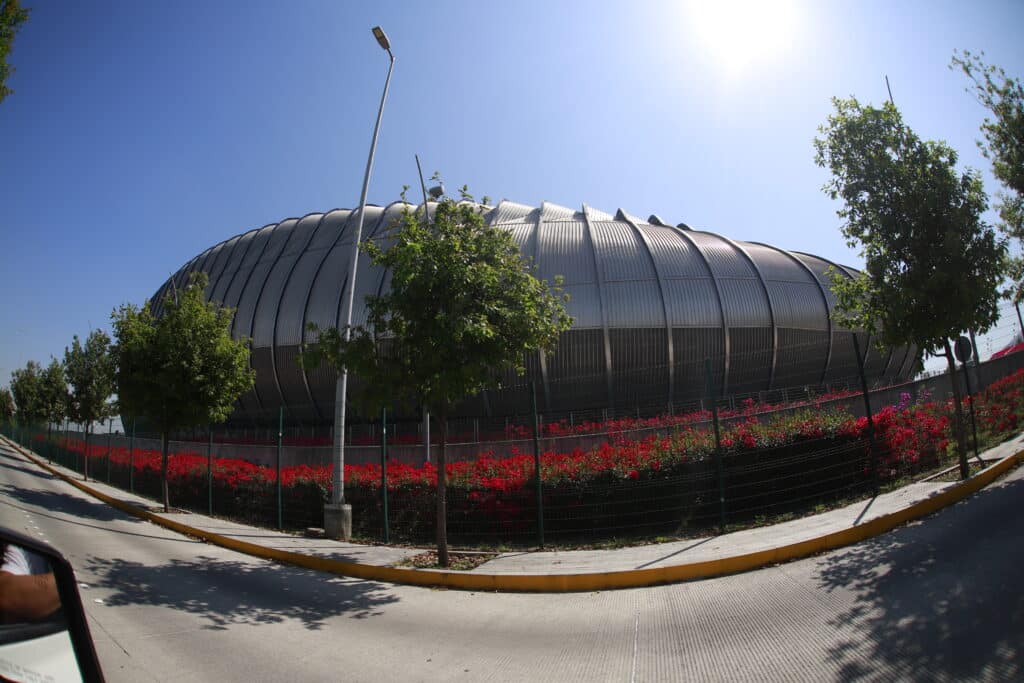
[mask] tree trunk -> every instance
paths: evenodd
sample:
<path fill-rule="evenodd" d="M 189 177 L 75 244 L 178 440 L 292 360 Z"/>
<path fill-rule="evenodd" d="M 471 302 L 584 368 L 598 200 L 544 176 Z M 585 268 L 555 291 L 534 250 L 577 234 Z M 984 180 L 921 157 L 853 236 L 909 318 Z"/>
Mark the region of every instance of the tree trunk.
<path fill-rule="evenodd" d="M 89 474 L 89 443 L 90 423 L 86 423 L 85 430 L 83 462 L 84 472 L 84 480 L 88 482 Z"/>
<path fill-rule="evenodd" d="M 969 472 L 964 424 L 960 390 L 957 383 L 955 361 L 949 341 L 944 340 L 944 349 L 948 365 L 948 369 L 954 400 L 955 413 L 954 430 L 957 446 L 960 474 L 962 479 L 968 478 Z"/>
<path fill-rule="evenodd" d="M 447 519 L 446 508 L 447 485 L 446 477 L 447 407 L 445 406 L 439 412 L 438 417 L 440 425 L 440 447 L 437 460 L 437 517 L 436 534 L 438 557 L 438 564 L 442 567 L 449 567 L 446 519 Z"/>
<path fill-rule="evenodd" d="M 165 514 L 169 512 L 169 494 L 167 473 L 168 469 L 168 453 L 169 441 L 167 432 L 161 432 L 161 439 L 162 456 L 161 461 L 161 480 L 163 505 Z"/>

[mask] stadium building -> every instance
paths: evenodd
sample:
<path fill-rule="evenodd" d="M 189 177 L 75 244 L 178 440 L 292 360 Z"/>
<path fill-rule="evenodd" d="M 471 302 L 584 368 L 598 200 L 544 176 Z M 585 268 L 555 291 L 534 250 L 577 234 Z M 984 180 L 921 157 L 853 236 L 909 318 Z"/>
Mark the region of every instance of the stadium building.
<path fill-rule="evenodd" d="M 847 382 L 858 375 L 852 332 L 833 322 L 829 267 L 849 275 L 856 272 L 816 256 L 670 224 L 653 215 L 644 221 L 621 210 L 612 215 L 584 205 L 580 211 L 543 202 L 539 208 L 503 201 L 495 207 L 481 207 L 487 224 L 509 231 L 544 280 L 562 275 L 573 327 L 562 336 L 556 353 L 527 358 L 527 376 L 515 382 L 536 381 L 541 410 L 550 415 L 576 410 L 607 409 L 610 414 L 690 403 L 712 389 L 723 395 L 761 395 L 798 387 L 820 387 Z M 231 334 L 251 339 L 255 387 L 240 399 L 232 423 L 263 421 L 284 405 L 289 422 L 313 424 L 331 422 L 336 376 L 327 366 L 304 372 L 295 360 L 302 343 L 314 341 L 306 325 L 337 326 L 343 315 L 343 294 L 352 284 L 348 271 L 359 211 L 340 209 L 283 220 L 227 239 L 192 259 L 159 288 L 152 305 L 158 315 L 170 286 L 183 287 L 192 271 L 205 271 L 209 276 L 206 298 L 237 309 Z M 869 380 L 897 380 L 912 376 L 920 364 L 916 348 L 877 349 L 866 334 L 858 335 Z M 519 390 L 496 390 L 463 402 L 458 411 L 461 415 L 501 415 L 528 411 L 528 394 Z M 364 298 L 388 287 L 388 276 L 360 252 L 355 287 L 354 324 L 366 321 Z M 385 207 L 367 207 L 363 236 L 388 246 L 388 229 L 410 205 L 398 202 Z"/>

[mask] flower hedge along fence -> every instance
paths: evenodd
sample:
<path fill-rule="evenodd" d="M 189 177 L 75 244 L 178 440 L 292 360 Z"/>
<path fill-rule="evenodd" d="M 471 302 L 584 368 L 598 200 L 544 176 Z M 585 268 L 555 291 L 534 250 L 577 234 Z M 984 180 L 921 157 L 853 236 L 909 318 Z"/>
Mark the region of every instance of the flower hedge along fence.
<path fill-rule="evenodd" d="M 800 509 L 871 490 L 873 483 L 866 417 L 857 419 L 836 410 L 806 408 L 765 418 L 756 405 L 747 405 L 721 433 L 722 459 L 715 458 L 715 438 L 698 413 L 670 423 L 671 430 L 634 439 L 624 432 L 588 451 L 544 452 L 540 458 L 546 534 L 549 538 L 592 539 L 631 534 L 675 533 Z M 522 452 L 500 459 L 485 451 L 474 461 L 448 464 L 449 534 L 455 542 L 531 542 L 535 535 L 537 511 L 533 456 Z M 880 484 L 935 467 L 951 458 L 951 405 L 905 394 L 898 405 L 884 407 L 874 415 L 877 475 Z M 276 524 L 276 470 L 237 459 L 213 459 L 212 496 L 214 514 L 271 526 Z M 388 464 L 389 522 L 393 539 L 428 542 L 433 536 L 437 470 L 431 463 L 418 467 L 395 462 Z M 298 465 L 280 470 L 285 525 L 292 528 L 322 525 L 322 505 L 331 495 L 331 467 Z M 125 487 L 130 473 L 136 491 L 156 497 L 160 490 L 160 457 L 157 451 L 136 449 L 132 459 L 125 448 L 107 449 L 101 437 L 89 445 L 90 472 Z M 990 441 L 1015 433 L 1024 414 L 1024 370 L 991 385 L 985 392 L 973 398 L 983 440 Z M 345 465 L 346 501 L 353 505 L 354 532 L 362 537 L 378 537 L 383 525 L 380 465 Z M 172 455 L 168 471 L 171 500 L 173 505 L 206 512 L 210 492 L 206 456 L 198 451 Z M 64 463 L 74 466 L 83 456 L 84 443 L 73 440 L 59 443 Z"/>

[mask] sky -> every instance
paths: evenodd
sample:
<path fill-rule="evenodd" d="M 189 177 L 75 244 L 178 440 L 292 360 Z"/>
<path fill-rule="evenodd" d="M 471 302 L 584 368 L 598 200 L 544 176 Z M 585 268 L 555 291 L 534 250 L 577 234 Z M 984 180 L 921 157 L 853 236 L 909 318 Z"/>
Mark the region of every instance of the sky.
<path fill-rule="evenodd" d="M 830 97 L 851 95 L 878 106 L 888 97 L 885 76 L 905 120 L 923 138 L 945 140 L 961 153 L 961 164 L 981 170 L 990 195 L 999 188 L 975 143 L 985 111 L 965 90 L 966 78 L 947 68 L 954 49 L 978 51 L 1016 77 L 1024 75 L 1024 3 L 1018 1 L 784 2 L 502 2 L 180 1 L 175 3 L 23 0 L 33 11 L 14 42 L 8 86 L 15 92 L 0 104 L 0 387 L 27 361 L 61 357 L 73 336 L 110 328 L 110 312 L 125 302 L 140 304 L 190 258 L 232 235 L 292 216 L 356 205 L 388 61 L 369 30 L 379 24 L 388 33 L 396 59 L 369 192 L 369 202 L 383 205 L 398 198 L 404 184 L 418 187 L 414 154 L 419 154 L 427 174 L 440 171 L 449 189 L 467 184 L 473 194 L 538 206 L 542 202 L 659 217 L 737 238 L 803 251 L 857 267 L 863 262 L 839 232 L 838 206 L 820 191 L 828 175 L 814 164 L 812 140 L 831 110 Z M 979 344 L 983 357 L 1010 342 L 1018 327 L 1012 305 L 1005 317 Z"/>

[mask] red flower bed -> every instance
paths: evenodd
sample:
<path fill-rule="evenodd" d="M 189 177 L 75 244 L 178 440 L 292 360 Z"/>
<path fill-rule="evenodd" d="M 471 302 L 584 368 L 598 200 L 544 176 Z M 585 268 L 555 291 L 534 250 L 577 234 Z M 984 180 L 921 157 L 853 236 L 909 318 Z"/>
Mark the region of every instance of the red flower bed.
<path fill-rule="evenodd" d="M 665 518 L 678 525 L 682 507 L 689 506 L 694 520 L 716 512 L 714 433 L 705 422 L 711 414 L 697 412 L 642 420 L 627 418 L 600 423 L 602 431 L 622 430 L 609 441 L 591 449 L 542 453 L 540 461 L 546 507 L 551 504 L 553 529 L 618 528 L 613 516 L 641 526 L 657 505 L 665 505 Z M 749 510 L 769 508 L 798 491 L 803 498 L 849 490 L 870 480 L 866 445 L 867 420 L 818 406 L 764 415 L 764 407 L 749 401 L 728 414 L 721 433 L 726 479 L 747 497 Z M 446 466 L 452 502 L 448 510 L 454 528 L 479 529 L 483 519 L 489 526 L 477 535 L 519 533 L 532 528 L 535 503 L 533 456 L 513 450 L 510 457 L 497 458 L 488 451 L 472 462 L 452 462 Z M 898 406 L 886 406 L 874 414 L 880 478 L 886 479 L 933 466 L 950 445 L 949 405 L 902 400 Z M 212 466 L 215 512 L 272 523 L 276 495 L 277 471 L 234 458 L 215 458 Z M 418 467 L 393 461 L 387 466 L 390 512 L 396 526 L 403 524 L 417 538 L 430 535 L 437 470 L 432 462 Z M 281 485 L 292 526 L 320 525 L 322 504 L 330 495 L 332 466 L 298 465 L 281 469 Z M 1024 369 L 993 384 L 973 401 L 986 434 L 997 435 L 1016 431 L 1024 414 Z M 204 510 L 208 499 L 207 457 L 202 452 L 176 452 L 169 460 L 168 478 L 173 504 Z M 381 472 L 379 464 L 345 465 L 346 499 L 359 509 L 355 516 L 371 525 L 362 529 L 368 536 L 379 521 Z M 109 454 L 109 467 L 123 478 L 131 467 L 136 489 L 154 495 L 159 493 L 160 453 L 137 448 L 132 459 L 125 448 L 113 448 Z M 595 423 L 548 425 L 548 435 L 583 434 L 596 427 Z M 106 444 L 99 438 L 88 446 L 91 461 L 107 457 Z M 86 449 L 80 440 L 61 442 L 65 452 L 80 459 Z M 639 436 L 626 431 L 653 427 L 673 429 Z"/>

